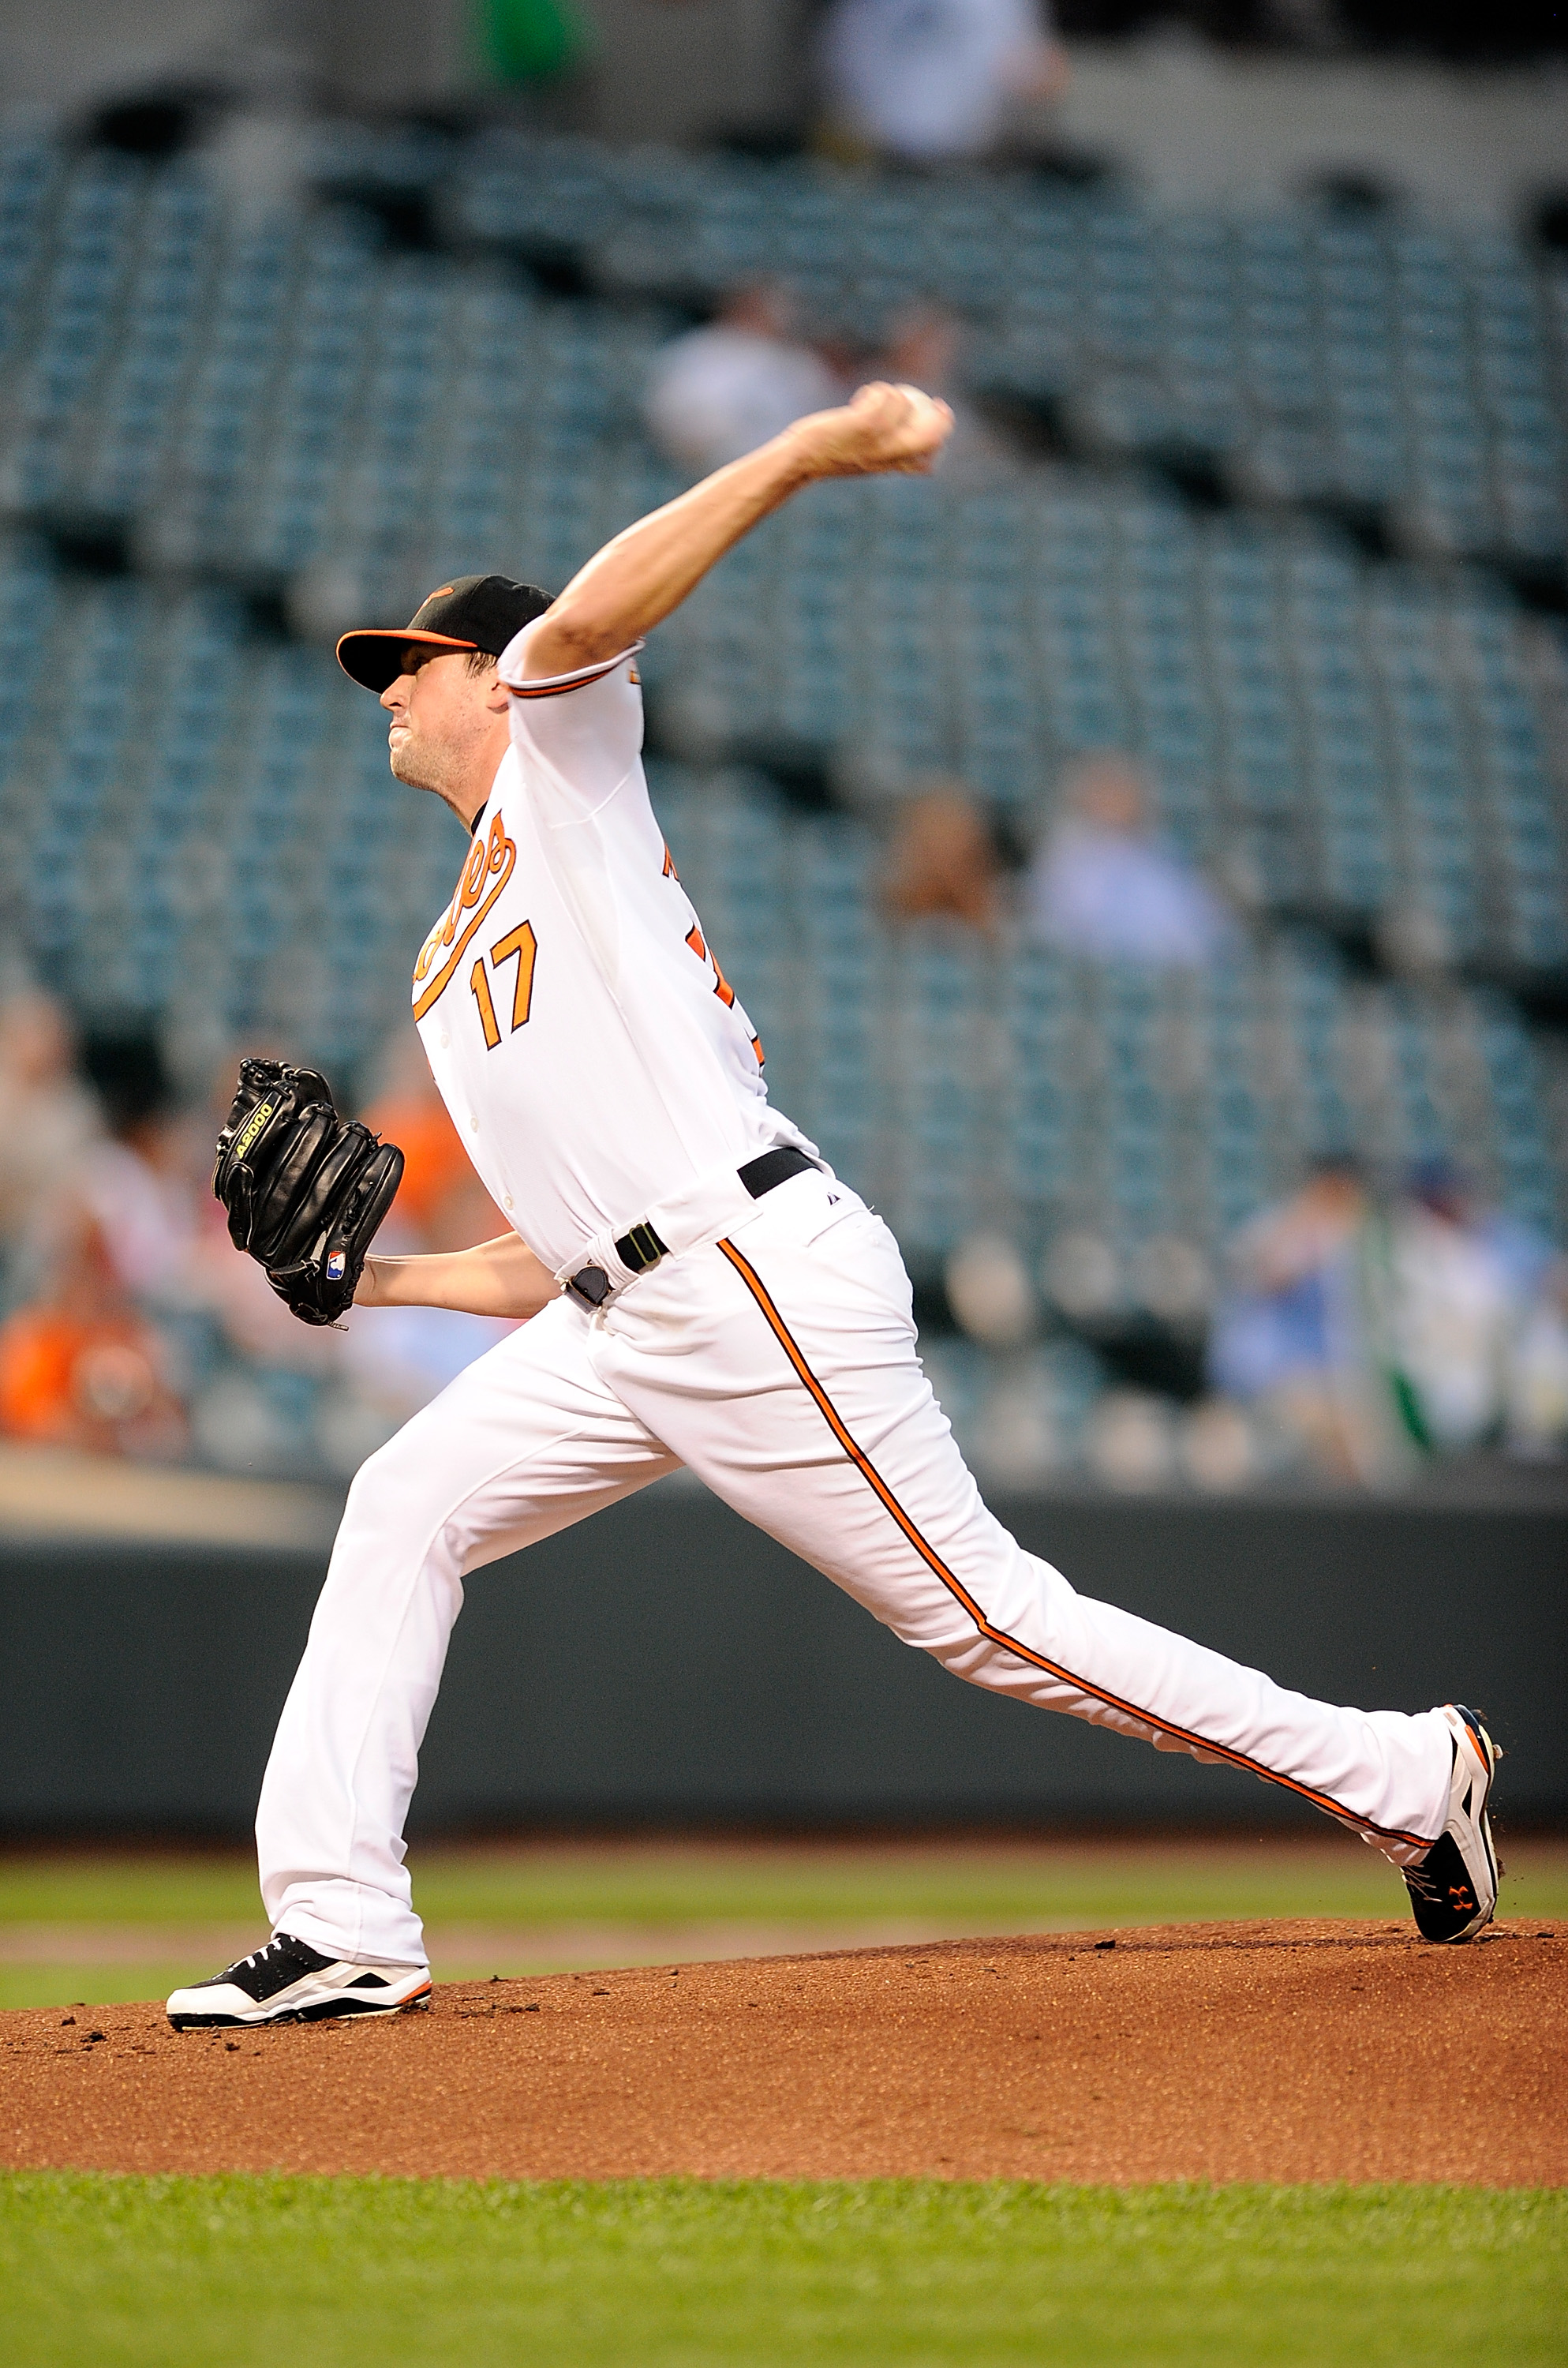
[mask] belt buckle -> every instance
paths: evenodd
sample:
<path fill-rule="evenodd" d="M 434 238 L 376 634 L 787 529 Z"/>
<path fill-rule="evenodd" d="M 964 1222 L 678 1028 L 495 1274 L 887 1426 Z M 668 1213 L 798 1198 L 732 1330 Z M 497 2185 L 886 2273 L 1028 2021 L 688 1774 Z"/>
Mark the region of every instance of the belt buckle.
<path fill-rule="evenodd" d="M 612 1285 L 606 1269 L 596 1264 L 588 1264 L 567 1280 L 562 1289 L 591 1313 L 598 1311 L 611 1292 Z"/>
<path fill-rule="evenodd" d="M 616 1241 L 616 1253 L 633 1273 L 639 1275 L 646 1271 L 668 1254 L 666 1247 L 651 1224 L 644 1220 L 631 1226 L 626 1235 Z"/>

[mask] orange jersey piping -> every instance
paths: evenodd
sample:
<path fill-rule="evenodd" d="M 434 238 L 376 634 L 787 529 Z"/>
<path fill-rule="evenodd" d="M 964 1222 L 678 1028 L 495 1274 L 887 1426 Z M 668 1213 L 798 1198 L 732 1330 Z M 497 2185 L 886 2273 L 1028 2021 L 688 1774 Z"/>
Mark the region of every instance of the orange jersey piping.
<path fill-rule="evenodd" d="M 520 684 L 508 682 L 506 687 L 514 698 L 533 699 L 561 695 L 589 685 L 608 676 L 627 661 L 628 654 L 623 652 L 615 658 L 596 667 L 583 669 L 566 677 L 546 679 Z"/>
<path fill-rule="evenodd" d="M 754 1269 L 729 1240 L 722 1238 L 716 1244 L 751 1293 L 835 1436 L 914 1547 L 987 1640 L 1056 1679 L 1154 1729 L 1301 1795 L 1323 1810 L 1366 1831 L 1422 1849 L 1429 1848 L 1434 1838 L 1380 1827 L 1345 1808 L 1329 1796 L 1267 1768 L 1231 1748 L 1174 1725 L 1054 1663 L 994 1625 L 923 1535 L 843 1422 Z"/>

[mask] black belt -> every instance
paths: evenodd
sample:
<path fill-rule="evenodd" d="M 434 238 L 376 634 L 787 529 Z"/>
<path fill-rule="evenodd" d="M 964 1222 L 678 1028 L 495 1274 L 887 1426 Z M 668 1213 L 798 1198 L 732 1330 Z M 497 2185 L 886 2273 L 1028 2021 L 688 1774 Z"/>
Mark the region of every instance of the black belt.
<path fill-rule="evenodd" d="M 739 1180 L 752 1198 L 759 1199 L 798 1173 L 816 1169 L 817 1164 L 794 1146 L 785 1145 L 773 1148 L 742 1166 L 737 1171 Z M 642 1220 L 615 1242 L 616 1255 L 633 1276 L 644 1272 L 670 1253 L 650 1223 Z M 564 1290 L 591 1310 L 602 1306 L 615 1287 L 606 1270 L 597 1264 L 587 1264 L 565 1282 Z"/>

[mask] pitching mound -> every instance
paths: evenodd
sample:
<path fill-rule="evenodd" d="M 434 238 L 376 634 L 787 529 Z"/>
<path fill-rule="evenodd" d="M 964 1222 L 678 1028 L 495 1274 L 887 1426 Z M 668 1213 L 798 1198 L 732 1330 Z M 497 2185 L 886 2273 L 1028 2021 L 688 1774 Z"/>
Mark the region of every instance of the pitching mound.
<path fill-rule="evenodd" d="M 0 2163 L 145 2172 L 244 2169 L 527 2178 L 995 2176 L 1092 2182 L 1266 2180 L 1558 2184 L 1568 2179 L 1568 2020 L 1562 2011 L 1568 1935 L 1512 1923 L 1457 1951 L 1423 1945 L 1404 1925 L 1302 1921 L 1158 1928 L 445 1986 L 429 2011 L 390 2020 L 175 2036 L 155 2005 L 0 2015 Z"/>

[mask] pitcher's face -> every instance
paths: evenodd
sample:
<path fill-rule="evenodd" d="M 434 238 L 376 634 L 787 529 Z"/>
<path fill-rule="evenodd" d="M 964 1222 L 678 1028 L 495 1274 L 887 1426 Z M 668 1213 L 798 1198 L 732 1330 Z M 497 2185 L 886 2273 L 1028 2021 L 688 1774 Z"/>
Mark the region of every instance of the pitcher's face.
<path fill-rule="evenodd" d="M 444 796 L 460 782 L 495 728 L 498 679 L 493 665 L 478 674 L 472 671 L 467 653 L 448 651 L 428 655 L 421 644 L 410 643 L 403 652 L 403 669 L 381 695 L 380 702 L 389 715 L 389 761 L 393 776 L 409 785 Z"/>

